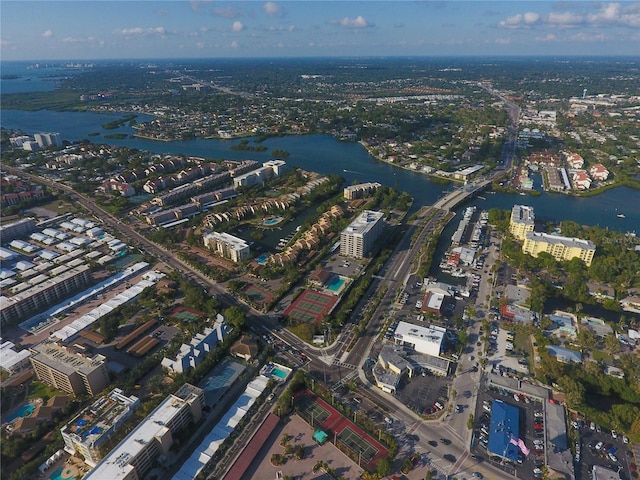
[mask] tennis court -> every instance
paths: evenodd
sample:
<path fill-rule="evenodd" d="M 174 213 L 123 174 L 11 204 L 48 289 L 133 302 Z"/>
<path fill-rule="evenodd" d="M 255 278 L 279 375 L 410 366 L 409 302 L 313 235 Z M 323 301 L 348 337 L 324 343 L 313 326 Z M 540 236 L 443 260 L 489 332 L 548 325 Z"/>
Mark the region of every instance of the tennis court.
<path fill-rule="evenodd" d="M 283 315 L 286 315 L 292 320 L 303 322 L 312 322 L 317 323 L 321 321 L 325 315 L 329 313 L 337 301 L 336 297 L 316 292 L 312 290 L 304 290 L 285 311 Z"/>
<path fill-rule="evenodd" d="M 191 322 L 197 320 L 203 316 L 204 314 L 200 312 L 183 307 L 178 307 L 171 312 L 170 316 L 186 322 Z"/>
<path fill-rule="evenodd" d="M 273 295 L 269 292 L 255 285 L 251 284 L 243 288 L 243 293 L 253 301 L 257 303 L 268 304 L 273 300 Z"/>
<path fill-rule="evenodd" d="M 380 451 L 364 439 L 349 426 L 346 426 L 342 431 L 337 434 L 337 439 L 349 448 L 356 455 L 360 455 L 361 459 L 366 463 L 371 462 Z"/>
<path fill-rule="evenodd" d="M 323 424 L 331 415 L 331 413 L 320 405 L 320 404 L 314 401 L 309 401 L 304 405 L 300 405 L 300 410 L 301 416 L 307 420 L 313 427 L 317 427 Z"/>

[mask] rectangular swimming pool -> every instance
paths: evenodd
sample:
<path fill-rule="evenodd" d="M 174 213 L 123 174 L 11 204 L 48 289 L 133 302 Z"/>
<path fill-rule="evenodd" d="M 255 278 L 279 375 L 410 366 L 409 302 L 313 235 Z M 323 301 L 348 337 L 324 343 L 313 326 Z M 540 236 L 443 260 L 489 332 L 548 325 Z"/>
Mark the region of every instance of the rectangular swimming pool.
<path fill-rule="evenodd" d="M 345 281 L 345 280 L 339 277 L 335 277 L 337 278 L 332 279 L 330 283 L 327 286 L 328 289 L 335 292 L 339 291 L 342 286 L 344 285 Z"/>
<path fill-rule="evenodd" d="M 288 374 L 288 373 L 278 368 L 273 368 L 271 372 L 274 375 L 278 377 L 283 379 L 287 378 Z"/>

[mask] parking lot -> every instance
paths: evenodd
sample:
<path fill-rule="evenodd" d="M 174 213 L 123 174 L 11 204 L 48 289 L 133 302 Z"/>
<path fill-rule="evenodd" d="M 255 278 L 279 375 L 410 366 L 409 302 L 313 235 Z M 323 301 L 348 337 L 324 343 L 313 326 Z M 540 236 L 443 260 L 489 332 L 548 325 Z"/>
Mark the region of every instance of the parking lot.
<path fill-rule="evenodd" d="M 593 465 L 600 465 L 615 471 L 619 471 L 621 478 L 625 479 L 638 478 L 636 463 L 628 444 L 624 443 L 623 435 L 615 434 L 617 438 L 613 437 L 611 432 L 587 421 L 575 422 L 570 428 L 580 437 L 576 444 L 580 446 L 580 460 L 576 467 L 576 480 L 586 480 L 592 478 L 591 470 Z"/>
<path fill-rule="evenodd" d="M 496 466 L 511 475 L 516 474 L 518 478 L 525 479 L 541 478 L 538 471 L 545 463 L 544 438 L 544 416 L 542 403 L 524 395 L 518 395 L 517 398 L 506 390 L 502 391 L 496 389 L 492 390 L 482 386 L 478 395 L 477 408 L 475 413 L 474 438 L 471 453 L 482 457 L 486 461 Z M 488 452 L 484 440 L 489 436 L 484 432 L 488 432 L 490 423 L 490 413 L 484 406 L 486 402 L 489 406 L 494 399 L 498 399 L 509 405 L 518 408 L 520 413 L 519 422 L 519 436 L 530 450 L 530 454 L 526 457 L 521 454 L 517 462 L 504 461 L 503 459 Z"/>

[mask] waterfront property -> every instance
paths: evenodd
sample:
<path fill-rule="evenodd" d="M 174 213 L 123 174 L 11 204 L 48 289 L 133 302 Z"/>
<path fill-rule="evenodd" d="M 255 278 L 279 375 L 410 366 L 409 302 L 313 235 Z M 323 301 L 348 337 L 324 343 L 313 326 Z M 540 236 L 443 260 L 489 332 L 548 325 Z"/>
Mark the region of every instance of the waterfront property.
<path fill-rule="evenodd" d="M 369 254 L 375 242 L 382 232 L 384 227 L 384 213 L 365 210 L 346 228 L 341 233 L 340 255 L 348 256 L 356 258 L 363 258 Z"/>
<path fill-rule="evenodd" d="M 224 258 L 227 258 L 237 263 L 249 258 L 250 254 L 250 248 L 246 241 L 242 239 L 226 233 L 213 232 L 203 236 L 204 245 L 217 253 Z"/>
<path fill-rule="evenodd" d="M 514 205 L 512 209 L 510 220 L 509 229 L 510 233 L 516 238 L 524 241 L 526 233 L 533 232 L 535 224 L 535 216 L 533 207 L 521 205 Z"/>
<path fill-rule="evenodd" d="M 551 254 L 556 260 L 561 261 L 570 260 L 574 258 L 580 258 L 587 266 L 591 265 L 595 252 L 595 244 L 589 240 L 567 237 L 539 232 L 529 232 L 525 234 L 525 240 L 522 248 L 522 252 L 537 257 L 539 253 L 544 252 Z"/>

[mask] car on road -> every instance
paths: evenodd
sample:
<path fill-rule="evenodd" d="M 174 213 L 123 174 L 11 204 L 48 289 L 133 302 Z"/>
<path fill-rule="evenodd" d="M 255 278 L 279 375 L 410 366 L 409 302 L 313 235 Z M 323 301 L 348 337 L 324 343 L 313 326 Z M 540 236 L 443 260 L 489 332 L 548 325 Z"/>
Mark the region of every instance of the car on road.
<path fill-rule="evenodd" d="M 442 457 L 446 460 L 450 462 L 455 463 L 456 459 L 456 458 L 454 455 L 450 454 L 446 454 Z"/>
<path fill-rule="evenodd" d="M 472 475 L 473 478 L 482 479 L 484 478 L 482 474 L 481 473 L 476 471 Z"/>
<path fill-rule="evenodd" d="M 449 445 L 451 444 L 451 440 L 443 438 L 441 438 L 440 441 L 445 445 Z"/>
<path fill-rule="evenodd" d="M 543 471 L 539 468 L 534 468 L 533 473 L 533 478 L 538 479 L 543 478 Z"/>
<path fill-rule="evenodd" d="M 434 440 L 430 440 L 429 439 L 428 444 L 433 447 L 437 447 L 438 446 L 438 442 Z"/>

